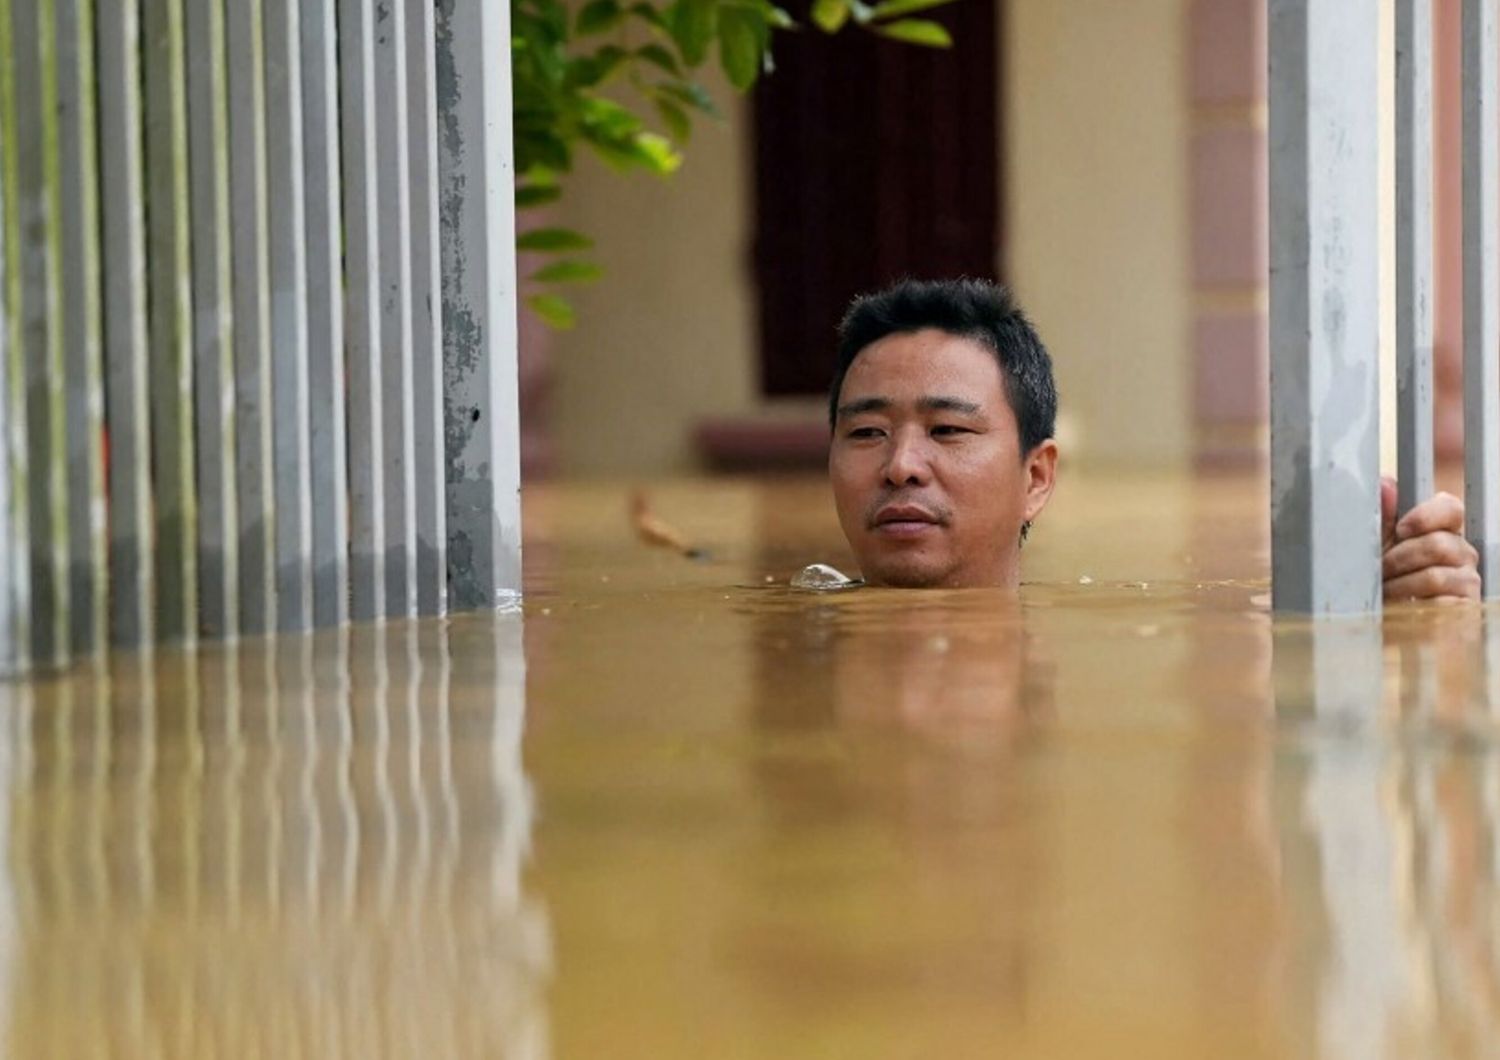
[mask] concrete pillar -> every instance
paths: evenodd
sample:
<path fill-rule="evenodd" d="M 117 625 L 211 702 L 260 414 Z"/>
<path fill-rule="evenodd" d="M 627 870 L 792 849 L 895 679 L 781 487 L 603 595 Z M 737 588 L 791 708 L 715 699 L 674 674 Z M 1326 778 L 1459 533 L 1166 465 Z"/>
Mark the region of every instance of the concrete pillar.
<path fill-rule="evenodd" d="M 505 0 L 438 0 L 436 27 L 439 161 L 442 250 L 444 379 L 450 598 L 455 608 L 492 608 L 514 600 L 521 590 L 521 551 L 516 298 L 509 11 Z"/>
<path fill-rule="evenodd" d="M 1372 612 L 1380 608 L 1378 376 L 1378 7 L 1360 0 L 1271 0 L 1269 25 L 1272 506 L 1273 605 L 1277 611 L 1325 614 Z"/>

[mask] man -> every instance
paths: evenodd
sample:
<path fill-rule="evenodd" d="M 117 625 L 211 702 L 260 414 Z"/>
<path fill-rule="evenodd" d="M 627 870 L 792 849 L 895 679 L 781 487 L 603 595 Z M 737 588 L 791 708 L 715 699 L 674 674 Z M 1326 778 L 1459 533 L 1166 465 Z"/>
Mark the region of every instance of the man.
<path fill-rule="evenodd" d="M 907 587 L 1018 587 L 1021 550 L 1029 529 L 1050 498 L 1056 481 L 1058 446 L 1053 438 L 1057 403 L 1050 357 L 1032 326 L 1004 289 L 982 281 L 904 282 L 856 301 L 841 324 L 837 365 L 830 393 L 830 475 L 839 519 L 868 584 Z M 1385 599 L 1479 599 L 1477 555 L 1463 537 L 1464 506 L 1456 497 L 1441 492 L 1397 520 L 1395 482 L 1384 480 L 1381 489 Z"/>

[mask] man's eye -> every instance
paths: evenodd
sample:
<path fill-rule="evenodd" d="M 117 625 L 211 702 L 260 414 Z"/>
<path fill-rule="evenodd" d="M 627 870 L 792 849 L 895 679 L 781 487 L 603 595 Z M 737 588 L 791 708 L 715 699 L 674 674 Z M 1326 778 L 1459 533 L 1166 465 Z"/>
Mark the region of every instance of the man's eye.
<path fill-rule="evenodd" d="M 956 425 L 939 425 L 933 428 L 931 432 L 933 436 L 953 436 L 970 433 L 973 433 L 971 429 Z"/>
<path fill-rule="evenodd" d="M 848 437 L 854 439 L 865 439 L 881 437 L 883 432 L 878 428 L 874 427 L 857 427 L 849 431 Z"/>

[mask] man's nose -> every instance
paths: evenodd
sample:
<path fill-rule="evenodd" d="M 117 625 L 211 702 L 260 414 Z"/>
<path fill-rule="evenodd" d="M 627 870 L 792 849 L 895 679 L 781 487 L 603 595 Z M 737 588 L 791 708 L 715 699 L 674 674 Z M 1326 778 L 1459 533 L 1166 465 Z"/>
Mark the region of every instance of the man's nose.
<path fill-rule="evenodd" d="M 925 435 L 917 436 L 904 432 L 894 436 L 885 469 L 885 478 L 892 487 L 926 484 L 930 476 L 930 467 Z"/>

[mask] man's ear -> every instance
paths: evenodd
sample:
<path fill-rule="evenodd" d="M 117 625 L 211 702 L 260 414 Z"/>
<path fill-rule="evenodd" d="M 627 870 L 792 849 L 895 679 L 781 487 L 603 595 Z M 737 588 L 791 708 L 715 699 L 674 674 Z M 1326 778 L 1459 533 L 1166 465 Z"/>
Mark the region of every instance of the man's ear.
<path fill-rule="evenodd" d="M 1024 508 L 1024 520 L 1029 523 L 1037 517 L 1046 505 L 1055 487 L 1058 453 L 1058 447 L 1054 439 L 1048 439 L 1036 445 L 1026 458 L 1026 494 Z"/>

